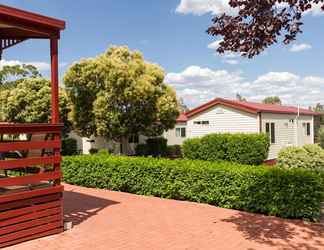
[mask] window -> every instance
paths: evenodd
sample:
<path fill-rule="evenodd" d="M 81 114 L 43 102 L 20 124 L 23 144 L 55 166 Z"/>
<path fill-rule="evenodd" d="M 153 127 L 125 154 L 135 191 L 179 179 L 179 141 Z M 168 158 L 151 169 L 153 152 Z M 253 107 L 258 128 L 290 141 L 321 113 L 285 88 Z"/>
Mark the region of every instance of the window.
<path fill-rule="evenodd" d="M 186 136 L 186 128 L 182 127 L 184 128 L 176 128 L 176 137 L 180 137 L 185 138 Z"/>
<path fill-rule="evenodd" d="M 275 137 L 275 123 L 266 123 L 266 133 L 269 134 L 271 143 L 274 144 L 276 142 Z"/>
<path fill-rule="evenodd" d="M 306 135 L 309 136 L 311 135 L 311 126 L 310 125 L 312 124 L 308 123 L 306 125 Z"/>
<path fill-rule="evenodd" d="M 139 143 L 139 136 L 137 135 L 131 135 L 129 138 L 129 143 Z"/>
<path fill-rule="evenodd" d="M 194 121 L 194 124 L 197 125 L 209 125 L 209 121 Z"/>

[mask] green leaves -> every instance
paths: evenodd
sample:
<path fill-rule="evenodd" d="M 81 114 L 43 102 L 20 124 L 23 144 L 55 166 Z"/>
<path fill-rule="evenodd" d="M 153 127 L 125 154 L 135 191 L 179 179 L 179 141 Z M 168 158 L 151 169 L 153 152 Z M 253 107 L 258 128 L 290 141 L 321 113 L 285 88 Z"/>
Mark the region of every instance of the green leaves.
<path fill-rule="evenodd" d="M 73 105 L 73 119 L 75 127 L 82 135 L 89 136 L 93 134 L 98 134 L 113 139 L 117 139 L 126 138 L 130 135 L 134 134 L 155 135 L 161 134 L 164 130 L 169 129 L 174 127 L 176 119 L 179 114 L 177 101 L 175 91 L 164 83 L 164 72 L 160 66 L 146 62 L 140 53 L 131 51 L 126 47 L 111 47 L 104 53 L 93 59 L 83 60 L 75 64 L 69 69 L 64 78 L 64 82 L 66 86 L 67 92 L 71 98 Z"/>
<path fill-rule="evenodd" d="M 211 161 L 220 161 L 224 160 L 234 162 L 245 164 L 250 164 L 257 165 L 262 164 L 265 159 L 267 159 L 270 145 L 268 136 L 264 134 L 244 134 L 240 133 L 234 134 L 210 134 L 201 138 L 187 139 L 183 144 L 183 153 L 185 158 L 192 159 L 197 159 Z"/>
<path fill-rule="evenodd" d="M 51 117 L 51 89 L 49 80 L 42 78 L 35 78 L 23 79 L 15 83 L 16 85 L 5 90 L 0 90 L 0 120 L 8 122 L 33 123 L 46 123 L 50 121 Z M 65 125 L 69 126 L 68 118 L 68 114 L 70 111 L 69 103 L 66 95 L 64 91 L 60 89 L 60 97 L 59 101 L 61 118 Z"/>
<path fill-rule="evenodd" d="M 99 155 L 68 157 L 63 158 L 62 166 L 65 182 L 88 187 L 102 188 L 144 195 L 149 195 L 166 198 L 207 203 L 222 207 L 272 215 L 288 218 L 303 218 L 313 220 L 318 220 L 320 213 L 320 203 L 323 193 L 323 184 L 321 177 L 313 172 L 301 169 L 286 170 L 281 168 L 243 165 L 226 162 L 216 162 L 184 160 L 174 160 L 138 157 L 122 157 L 97 154 Z"/>

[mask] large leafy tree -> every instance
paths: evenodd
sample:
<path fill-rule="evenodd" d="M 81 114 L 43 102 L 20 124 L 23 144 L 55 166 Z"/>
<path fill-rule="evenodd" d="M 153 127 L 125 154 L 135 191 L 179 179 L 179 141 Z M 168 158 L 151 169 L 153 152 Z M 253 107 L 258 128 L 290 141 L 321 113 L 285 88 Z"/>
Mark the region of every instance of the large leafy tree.
<path fill-rule="evenodd" d="M 3 88 L 7 88 L 15 85 L 20 81 L 24 79 L 42 77 L 40 73 L 36 67 L 32 65 L 28 64 L 23 64 L 21 65 L 11 65 L 13 66 L 7 65 L 3 66 L 0 70 L 0 86 Z"/>
<path fill-rule="evenodd" d="M 42 78 L 28 78 L 24 79 L 20 79 L 14 86 L 0 90 L 0 121 L 23 123 L 46 123 L 50 121 L 51 117 L 51 88 L 49 80 Z M 65 91 L 61 89 L 59 98 L 60 112 L 62 123 L 63 121 L 67 130 L 70 126 L 68 119 L 68 114 L 70 110 L 69 102 Z"/>
<path fill-rule="evenodd" d="M 281 99 L 277 96 L 270 96 L 265 98 L 264 98 L 262 102 L 265 104 L 270 104 L 281 105 L 282 103 Z"/>
<path fill-rule="evenodd" d="M 237 14 L 233 16 L 225 14 L 219 15 L 213 18 L 213 25 L 206 31 L 213 36 L 222 36 L 223 38 L 219 45 L 218 52 L 223 53 L 227 51 L 232 52 L 238 52 L 243 55 L 251 58 L 260 53 L 265 49 L 278 41 L 278 37 L 283 37 L 283 41 L 286 45 L 295 40 L 297 35 L 302 32 L 301 27 L 303 24 L 302 20 L 303 14 L 312 9 L 320 7 L 324 11 L 324 0 L 230 0 L 229 3 L 231 7 L 238 9 Z"/>
<path fill-rule="evenodd" d="M 174 90 L 169 86 L 164 83 L 164 72 L 158 65 L 152 64 L 145 61 L 140 53 L 131 51 L 126 47 L 112 47 L 104 53 L 95 58 L 83 60 L 73 65 L 65 75 L 64 80 L 67 92 L 73 104 L 72 117 L 73 115 L 74 126 L 82 136 L 101 135 L 107 138 L 122 142 L 130 136 L 134 134 L 155 135 L 161 134 L 163 130 L 173 128 L 177 117 L 179 113 L 178 108 L 178 104 Z"/>

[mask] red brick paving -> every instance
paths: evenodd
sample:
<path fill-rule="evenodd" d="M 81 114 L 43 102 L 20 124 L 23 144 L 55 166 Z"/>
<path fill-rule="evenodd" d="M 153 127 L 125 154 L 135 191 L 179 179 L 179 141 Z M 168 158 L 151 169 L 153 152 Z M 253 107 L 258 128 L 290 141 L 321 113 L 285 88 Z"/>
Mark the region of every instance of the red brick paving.
<path fill-rule="evenodd" d="M 65 185 L 66 189 L 65 196 L 65 217 L 75 222 L 73 229 L 61 234 L 24 243 L 5 249 L 9 250 L 106 250 L 110 249 L 131 250 L 135 249 L 164 250 L 184 250 L 204 249 L 219 250 L 258 250 L 262 249 L 301 250 L 324 250 L 324 225 L 309 225 L 299 221 L 287 220 L 252 214 L 201 204 L 140 196 L 125 193 L 83 188 L 69 185 Z"/>

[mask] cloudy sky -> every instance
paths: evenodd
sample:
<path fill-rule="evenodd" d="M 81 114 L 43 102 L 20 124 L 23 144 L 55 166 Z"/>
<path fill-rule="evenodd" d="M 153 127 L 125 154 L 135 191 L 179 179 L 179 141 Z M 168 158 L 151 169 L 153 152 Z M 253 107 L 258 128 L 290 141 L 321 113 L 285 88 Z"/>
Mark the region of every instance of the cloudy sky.
<path fill-rule="evenodd" d="M 160 64 L 166 72 L 166 81 L 175 87 L 179 96 L 182 96 L 188 106 L 193 107 L 216 97 L 224 97 L 234 99 L 237 92 L 251 101 L 261 101 L 265 96 L 278 95 L 285 104 L 299 104 L 306 107 L 313 105 L 319 102 L 324 103 L 324 69 L 323 65 L 324 49 L 324 16 L 317 6 L 305 16 L 304 33 L 298 36 L 298 40 L 289 46 L 279 44 L 274 46 L 258 57 L 253 59 L 246 59 L 230 53 L 222 56 L 215 53 L 220 37 L 210 37 L 205 32 L 210 24 L 213 16 L 224 12 L 229 13 L 236 13 L 228 4 L 228 0 L 165 0 L 161 1 L 143 0 L 138 1 L 128 0 L 80 0 L 76 1 L 64 0 L 1 0 L 0 3 L 37 12 L 67 20 L 67 28 L 62 35 L 60 47 L 60 72 L 62 77 L 70 64 L 82 58 L 93 57 L 104 51 L 110 45 L 126 45 L 133 49 L 141 50 L 146 60 Z M 5 52 L 2 64 L 32 63 L 40 69 L 45 76 L 49 76 L 49 45 L 47 41 L 29 41 Z"/>

